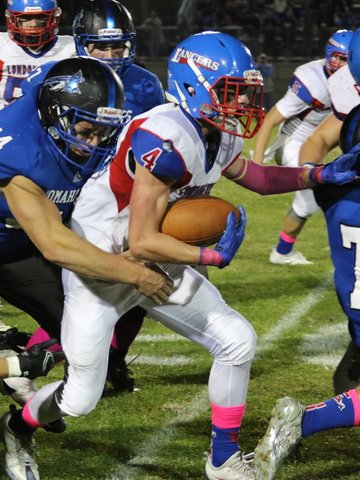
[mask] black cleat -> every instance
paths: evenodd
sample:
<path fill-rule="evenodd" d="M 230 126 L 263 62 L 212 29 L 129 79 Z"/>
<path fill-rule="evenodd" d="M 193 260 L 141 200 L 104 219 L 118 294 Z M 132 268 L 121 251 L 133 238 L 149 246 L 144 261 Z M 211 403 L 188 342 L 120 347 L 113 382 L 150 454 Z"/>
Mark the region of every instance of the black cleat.
<path fill-rule="evenodd" d="M 110 352 L 108 369 L 106 382 L 104 390 L 103 396 L 107 396 L 120 393 L 127 392 L 132 392 L 136 389 L 135 384 L 135 380 L 132 376 L 132 371 L 128 367 L 125 361 L 123 354 L 115 349 L 111 349 Z"/>
<path fill-rule="evenodd" d="M 57 434 L 62 433 L 66 430 L 67 426 L 65 421 L 63 418 L 59 418 L 59 419 L 53 421 L 48 424 L 43 426 L 43 429 L 48 432 Z"/>

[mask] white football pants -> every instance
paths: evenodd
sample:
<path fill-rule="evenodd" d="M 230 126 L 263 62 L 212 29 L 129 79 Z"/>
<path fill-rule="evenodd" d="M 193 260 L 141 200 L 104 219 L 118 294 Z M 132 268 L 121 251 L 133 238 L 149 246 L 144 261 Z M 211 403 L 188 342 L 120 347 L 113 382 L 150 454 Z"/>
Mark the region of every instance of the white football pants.
<path fill-rule="evenodd" d="M 203 346 L 214 358 L 208 384 L 210 401 L 221 406 L 236 406 L 246 403 L 251 361 L 254 357 L 256 345 L 256 335 L 253 328 L 242 315 L 227 305 L 214 285 L 190 267 L 173 265 L 164 267 L 175 281 L 177 289 L 171 296 L 167 305 L 155 306 L 153 302 L 137 292 L 134 287 L 123 284 L 115 284 L 89 279 L 80 278 L 72 272 L 64 271 L 63 278 L 65 297 L 65 304 L 62 328 L 61 343 L 69 364 L 67 377 L 64 382 L 47 385 L 36 393 L 29 403 L 30 414 L 40 423 L 47 423 L 59 417 L 59 410 L 54 407 L 54 392 L 57 405 L 63 415 L 77 416 L 84 415 L 93 410 L 102 395 L 107 372 L 109 349 L 114 327 L 119 317 L 135 305 L 140 305 L 146 309 L 150 316 L 177 333 Z"/>

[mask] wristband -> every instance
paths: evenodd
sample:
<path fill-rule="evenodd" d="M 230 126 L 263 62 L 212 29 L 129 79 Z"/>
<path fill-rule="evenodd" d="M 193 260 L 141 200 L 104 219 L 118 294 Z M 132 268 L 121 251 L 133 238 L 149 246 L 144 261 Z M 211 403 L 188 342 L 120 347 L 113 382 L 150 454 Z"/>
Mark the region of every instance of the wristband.
<path fill-rule="evenodd" d="M 323 172 L 323 166 L 318 166 L 311 168 L 309 172 L 309 177 L 312 183 L 316 186 L 324 183 L 322 172 Z"/>
<path fill-rule="evenodd" d="M 200 247 L 200 256 L 199 265 L 210 265 L 219 267 L 223 264 L 223 259 L 220 253 L 215 250 L 203 247 Z"/>
<path fill-rule="evenodd" d="M 14 355 L 15 356 L 7 357 L 6 359 L 8 366 L 8 376 L 9 378 L 14 377 L 21 377 L 23 372 L 22 372 L 20 368 L 20 364 L 18 356 Z"/>

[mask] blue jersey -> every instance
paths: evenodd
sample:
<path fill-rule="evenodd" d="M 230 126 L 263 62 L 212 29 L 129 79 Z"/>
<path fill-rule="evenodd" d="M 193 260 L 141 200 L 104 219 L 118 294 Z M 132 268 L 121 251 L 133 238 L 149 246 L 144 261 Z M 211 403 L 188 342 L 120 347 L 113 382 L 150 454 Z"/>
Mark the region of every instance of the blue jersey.
<path fill-rule="evenodd" d="M 127 110 L 132 118 L 152 108 L 165 102 L 163 90 L 162 86 L 157 76 L 142 67 L 132 64 L 121 77 L 123 83 L 125 94 L 125 110 Z"/>
<path fill-rule="evenodd" d="M 55 203 L 61 213 L 64 222 L 69 220 L 73 207 L 74 202 L 79 194 L 82 187 L 87 179 L 82 177 L 74 170 L 74 176 L 69 176 L 68 170 L 63 170 L 60 158 L 50 142 L 48 135 L 41 124 L 37 108 L 38 87 L 0 111 L 0 180 L 6 180 L 18 175 L 26 177 L 43 189 L 49 199 Z M 20 228 L 9 209 L 6 199 L 2 194 L 0 198 L 0 256 L 15 252 L 26 246 L 30 241 L 24 231 Z"/>
<path fill-rule="evenodd" d="M 157 76 L 142 67 L 132 64 L 121 77 L 125 93 L 125 104 L 124 109 L 127 110 L 130 118 L 140 114 L 158 105 L 163 104 L 165 100 L 162 86 Z M 32 88 L 42 83 L 47 73 L 55 62 L 49 62 L 32 71 L 28 77 L 21 85 L 22 92 L 25 94 L 33 89 Z"/>
<path fill-rule="evenodd" d="M 348 316 L 350 333 L 355 344 L 360 348 L 360 186 L 343 186 L 321 187 L 315 190 L 315 196 L 318 203 L 323 208 L 327 224 L 329 242 L 334 270 L 334 281 L 338 297 L 344 313 Z"/>

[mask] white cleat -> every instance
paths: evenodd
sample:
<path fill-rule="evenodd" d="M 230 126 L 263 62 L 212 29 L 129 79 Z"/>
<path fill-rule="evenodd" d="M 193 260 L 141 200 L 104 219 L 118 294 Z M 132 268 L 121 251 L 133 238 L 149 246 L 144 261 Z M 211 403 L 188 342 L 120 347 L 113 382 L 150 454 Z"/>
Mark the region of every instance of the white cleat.
<path fill-rule="evenodd" d="M 13 377 L 2 380 L 8 387 L 6 391 L 11 398 L 17 403 L 21 406 L 24 406 L 27 401 L 35 394 L 38 389 L 34 381 L 30 379 L 23 377 Z"/>
<path fill-rule="evenodd" d="M 230 457 L 224 464 L 219 467 L 214 467 L 211 462 L 211 457 L 210 453 L 207 457 L 205 470 L 206 478 L 209 480 L 255 480 L 253 469 L 251 464 L 253 460 L 253 454 L 244 455 L 239 451 Z"/>
<path fill-rule="evenodd" d="M 40 478 L 37 465 L 34 458 L 34 442 L 32 434 L 21 434 L 13 431 L 8 424 L 11 417 L 11 412 L 7 412 L 2 418 L 0 424 L 1 435 L 6 449 L 5 464 L 6 472 L 9 478 L 13 480 L 40 480 Z"/>
<path fill-rule="evenodd" d="M 301 253 L 297 251 L 293 251 L 288 254 L 281 254 L 277 252 L 275 247 L 270 254 L 269 261 L 274 264 L 285 265 L 309 265 L 314 263 L 305 258 Z"/>
<path fill-rule="evenodd" d="M 305 410 L 305 406 L 295 399 L 289 397 L 285 397 L 278 400 L 272 412 L 272 416 L 267 430 L 265 434 L 258 444 L 254 452 L 254 475 L 256 480 L 272 480 L 278 469 L 291 452 L 299 443 L 302 437 L 302 420 Z"/>

